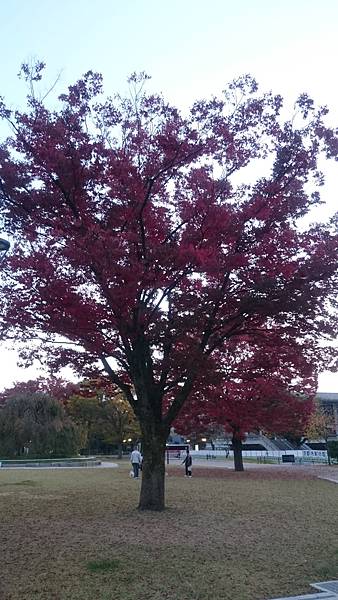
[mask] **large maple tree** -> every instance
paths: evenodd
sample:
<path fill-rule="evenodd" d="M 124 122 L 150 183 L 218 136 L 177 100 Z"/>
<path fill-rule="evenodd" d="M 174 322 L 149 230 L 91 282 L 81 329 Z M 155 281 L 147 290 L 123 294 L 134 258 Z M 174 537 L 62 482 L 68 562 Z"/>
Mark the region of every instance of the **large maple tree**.
<path fill-rule="evenodd" d="M 270 93 L 260 94 L 255 81 L 247 75 L 230 84 L 220 98 L 197 101 L 185 116 L 159 96 L 144 91 L 145 77 L 132 76 L 130 97 L 102 97 L 102 76 L 89 72 L 60 97 L 58 108 L 52 111 L 34 93 L 30 95 L 26 112 L 12 112 L 2 103 L 1 114 L 12 127 L 12 136 L 0 148 L 1 225 L 13 238 L 13 250 L 7 260 L 1 294 L 3 335 L 24 341 L 37 340 L 52 370 L 71 363 L 81 370 L 99 360 L 109 377 L 125 394 L 140 423 L 143 441 L 144 465 L 139 508 L 161 510 L 164 506 L 164 448 L 170 427 L 190 395 L 198 375 L 207 369 L 213 353 L 240 335 L 255 336 L 274 329 L 284 329 L 288 336 L 309 341 L 333 331 L 332 313 L 327 308 L 337 285 L 337 239 L 335 222 L 299 229 L 296 224 L 319 200 L 321 177 L 317 166 L 318 156 L 335 157 L 338 142 L 334 132 L 324 124 L 326 109 L 317 109 L 305 93 L 296 102 L 297 118 L 285 122 L 280 116 L 283 99 Z M 22 70 L 31 83 L 41 78 L 41 64 L 34 71 Z"/>

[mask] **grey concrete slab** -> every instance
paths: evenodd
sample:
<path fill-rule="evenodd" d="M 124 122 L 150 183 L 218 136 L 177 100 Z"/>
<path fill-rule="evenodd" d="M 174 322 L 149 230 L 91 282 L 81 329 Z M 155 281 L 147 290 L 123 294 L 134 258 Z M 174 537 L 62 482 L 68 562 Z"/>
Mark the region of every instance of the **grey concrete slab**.
<path fill-rule="evenodd" d="M 312 587 L 319 590 L 336 594 L 338 597 L 338 581 L 336 580 L 329 580 L 331 581 L 321 582 L 311 584 Z"/>
<path fill-rule="evenodd" d="M 338 600 L 338 596 L 337 595 L 330 592 L 323 592 L 319 593 L 309 594 L 304 595 L 300 595 L 291 597 L 292 596 L 270 599 L 273 600 Z"/>
<path fill-rule="evenodd" d="M 338 479 L 336 478 L 334 478 L 326 476 L 318 476 L 319 479 L 325 480 L 333 483 L 338 484 Z"/>

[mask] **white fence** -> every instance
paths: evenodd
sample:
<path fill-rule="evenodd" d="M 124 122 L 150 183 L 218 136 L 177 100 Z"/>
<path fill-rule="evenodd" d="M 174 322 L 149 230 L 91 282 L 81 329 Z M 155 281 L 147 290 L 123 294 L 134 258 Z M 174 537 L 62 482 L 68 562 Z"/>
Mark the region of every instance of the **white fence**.
<path fill-rule="evenodd" d="M 248 450 L 242 450 L 243 458 L 248 458 L 264 460 L 273 459 L 271 460 L 281 461 L 283 456 L 288 455 L 293 455 L 297 462 L 305 461 L 303 462 L 311 461 L 322 462 L 327 462 L 327 451 L 313 450 L 280 450 L 276 451 Z M 226 457 L 233 457 L 233 451 L 231 450 L 228 452 L 224 450 L 198 450 L 200 451 L 191 450 L 191 455 L 197 458 L 203 458 L 208 459 Z"/>

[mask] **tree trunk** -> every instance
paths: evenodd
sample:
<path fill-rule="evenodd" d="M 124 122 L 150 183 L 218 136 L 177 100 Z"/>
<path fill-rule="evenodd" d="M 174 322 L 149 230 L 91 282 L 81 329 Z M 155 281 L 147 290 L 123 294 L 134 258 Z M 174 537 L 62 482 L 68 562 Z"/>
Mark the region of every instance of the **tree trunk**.
<path fill-rule="evenodd" d="M 143 456 L 142 479 L 140 498 L 138 508 L 141 510 L 149 510 L 160 511 L 165 509 L 165 454 L 166 436 L 159 434 L 155 427 L 144 429 L 141 425 L 142 433 L 142 450 Z"/>
<path fill-rule="evenodd" d="M 244 471 L 243 459 L 242 452 L 242 440 L 235 437 L 233 437 L 232 442 L 233 451 L 234 455 L 234 463 L 235 471 Z"/>

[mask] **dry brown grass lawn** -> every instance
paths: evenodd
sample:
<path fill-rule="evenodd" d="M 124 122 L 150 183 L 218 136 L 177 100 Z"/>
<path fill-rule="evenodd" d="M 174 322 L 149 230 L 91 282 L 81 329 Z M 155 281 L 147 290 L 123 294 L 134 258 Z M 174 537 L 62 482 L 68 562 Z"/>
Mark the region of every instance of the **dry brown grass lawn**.
<path fill-rule="evenodd" d="M 123 463 L 119 469 L 0 471 L 1 552 L 0 599 L 8 600 L 263 600 L 277 596 L 307 592 L 309 581 L 338 578 L 338 485 L 303 475 L 301 471 L 262 469 L 236 474 L 228 470 L 195 468 L 193 480 L 185 479 L 178 467 L 170 466 L 167 481 L 167 510 L 162 513 L 139 513 L 136 509 L 140 482 L 128 478 L 129 465 Z"/>

